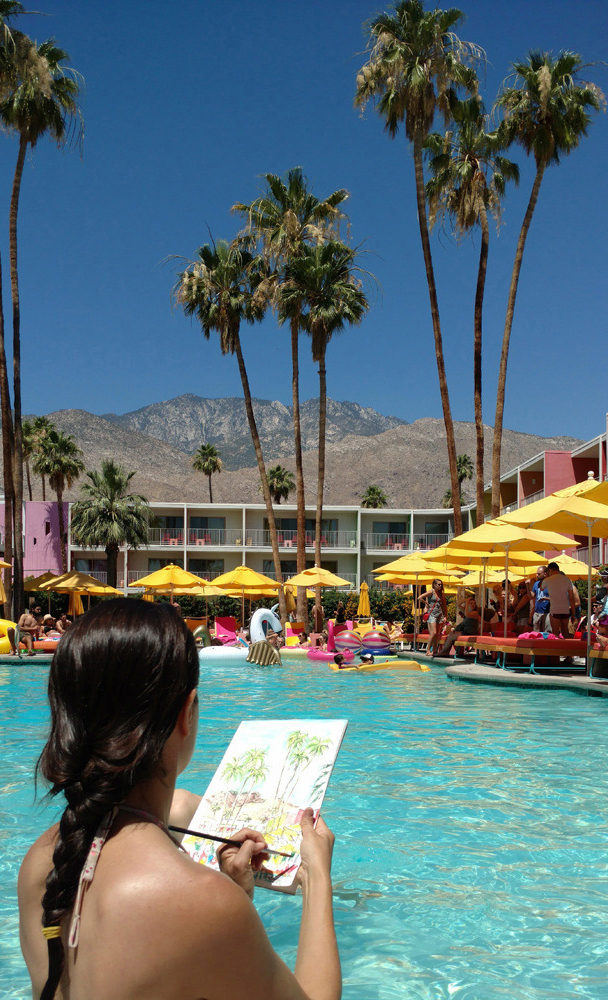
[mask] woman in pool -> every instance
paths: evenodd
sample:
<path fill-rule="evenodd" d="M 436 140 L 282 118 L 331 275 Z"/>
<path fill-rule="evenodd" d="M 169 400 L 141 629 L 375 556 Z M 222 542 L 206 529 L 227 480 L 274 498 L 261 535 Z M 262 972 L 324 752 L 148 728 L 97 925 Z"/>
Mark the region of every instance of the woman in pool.
<path fill-rule="evenodd" d="M 107 1000 L 230 998 L 248 1000 L 338 1000 L 342 988 L 333 921 L 330 871 L 333 836 L 320 818 L 314 829 L 311 810 L 303 815 L 300 880 L 304 901 L 294 975 L 273 951 L 251 901 L 254 871 L 264 863 L 266 844 L 262 835 L 246 828 L 234 836 L 242 846 L 224 846 L 219 853 L 221 874 L 196 863 L 178 848 L 168 825 L 187 826 L 200 799 L 186 792 L 175 793 L 176 778 L 192 758 L 198 726 L 198 656 L 192 635 L 170 606 L 120 598 L 100 605 L 77 620 L 62 640 L 52 662 L 49 683 L 51 730 L 38 764 L 54 795 L 63 793 L 68 803 L 60 820 L 36 841 L 24 859 L 19 876 L 20 938 L 36 1000 Z"/>

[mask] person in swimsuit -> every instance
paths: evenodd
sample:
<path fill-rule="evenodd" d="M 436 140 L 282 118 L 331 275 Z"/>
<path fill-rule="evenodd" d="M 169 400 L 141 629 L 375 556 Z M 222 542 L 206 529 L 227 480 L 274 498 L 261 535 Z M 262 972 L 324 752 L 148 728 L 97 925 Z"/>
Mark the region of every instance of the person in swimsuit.
<path fill-rule="evenodd" d="M 426 605 L 426 611 L 428 614 L 427 622 L 429 635 L 425 654 L 435 656 L 439 644 L 440 636 L 440 625 L 447 616 L 447 606 L 442 582 L 439 578 L 432 581 L 432 589 L 421 594 L 418 599 L 418 603 L 424 600 Z"/>
<path fill-rule="evenodd" d="M 220 998 L 247 1000 L 340 1000 L 341 976 L 332 913 L 331 861 L 333 836 L 320 817 L 313 828 L 312 809 L 303 812 L 300 879 L 303 901 L 295 975 L 274 952 L 251 900 L 254 871 L 263 865 L 267 846 L 261 833 L 245 828 L 233 836 L 239 845 L 223 845 L 219 853 L 220 873 L 193 861 L 173 838 L 169 825 L 187 827 L 201 798 L 185 791 L 175 792 L 176 778 L 190 762 L 197 738 L 199 664 L 194 638 L 170 605 L 122 598 L 102 603 L 78 619 L 58 645 L 49 674 L 50 733 L 37 767 L 50 786 L 50 794 L 66 797 L 62 818 L 33 844 L 21 865 L 18 882 L 21 946 L 31 979 L 34 1000 L 144 1000 L 194 1000 Z"/>

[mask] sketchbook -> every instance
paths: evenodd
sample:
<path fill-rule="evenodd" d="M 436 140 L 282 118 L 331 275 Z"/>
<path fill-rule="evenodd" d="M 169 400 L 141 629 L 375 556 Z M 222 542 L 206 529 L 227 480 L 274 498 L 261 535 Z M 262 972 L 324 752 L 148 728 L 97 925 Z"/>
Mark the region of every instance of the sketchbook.
<path fill-rule="evenodd" d="M 300 819 L 306 807 L 312 807 L 316 821 L 347 724 L 346 720 L 296 719 L 292 720 L 250 720 L 240 724 L 189 825 L 190 829 L 228 838 L 244 827 L 256 829 L 264 835 L 269 848 L 294 855 L 288 858 L 270 854 L 262 871 L 253 873 L 255 885 L 295 894 L 297 873 L 300 865 L 299 847 L 301 838 Z M 215 853 L 218 843 L 188 834 L 183 837 L 182 845 L 196 861 L 218 869 Z"/>

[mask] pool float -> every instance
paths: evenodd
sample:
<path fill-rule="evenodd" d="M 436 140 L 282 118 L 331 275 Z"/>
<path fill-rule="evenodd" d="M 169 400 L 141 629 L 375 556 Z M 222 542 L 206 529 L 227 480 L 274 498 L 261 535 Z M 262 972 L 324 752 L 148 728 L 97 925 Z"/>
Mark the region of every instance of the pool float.
<path fill-rule="evenodd" d="M 307 650 L 306 651 L 307 658 L 313 661 L 322 661 L 329 662 L 334 660 L 336 653 L 318 648 L 314 647 Z M 350 650 L 340 650 L 345 659 L 350 662 L 354 659 L 354 653 Z"/>
<path fill-rule="evenodd" d="M 361 637 L 353 630 L 347 629 L 340 632 L 334 636 L 334 640 L 335 648 L 337 652 L 345 653 L 349 652 L 353 655 L 360 652 L 362 647 Z"/>
<path fill-rule="evenodd" d="M 246 662 L 249 647 L 243 640 L 239 640 L 239 645 L 207 646 L 198 651 L 199 661 L 210 659 L 225 662 Z M 268 628 L 280 632 L 282 628 L 280 620 L 272 609 L 262 608 L 255 611 L 251 619 L 250 634 L 252 643 L 265 639 Z"/>
<path fill-rule="evenodd" d="M 54 653 L 56 649 L 61 637 L 59 636 L 54 639 L 45 638 L 44 640 L 35 640 L 33 644 L 35 651 L 48 652 Z"/>
<path fill-rule="evenodd" d="M 0 619 L 0 654 L 7 654 L 11 652 L 11 646 L 7 634 L 7 628 L 16 628 L 17 626 L 15 622 L 8 620 Z"/>
<path fill-rule="evenodd" d="M 362 651 L 376 655 L 385 655 L 389 653 L 391 643 L 389 634 L 386 629 L 380 628 L 367 631 L 361 638 L 361 643 Z"/>
<path fill-rule="evenodd" d="M 363 663 L 341 668 L 336 664 L 332 663 L 329 665 L 331 670 L 342 672 L 373 672 L 385 670 L 404 670 L 426 672 L 430 672 L 430 667 L 426 664 L 412 660 L 394 659 L 370 663 Z"/>

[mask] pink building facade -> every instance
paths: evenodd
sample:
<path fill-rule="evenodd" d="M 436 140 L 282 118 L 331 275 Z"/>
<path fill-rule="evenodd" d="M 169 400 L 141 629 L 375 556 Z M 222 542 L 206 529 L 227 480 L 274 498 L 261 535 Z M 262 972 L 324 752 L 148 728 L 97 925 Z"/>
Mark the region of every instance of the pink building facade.
<path fill-rule="evenodd" d="M 47 571 L 58 574 L 62 572 L 58 508 L 57 501 L 25 501 L 24 508 L 24 576 L 37 576 Z M 4 539 L 4 504 L 0 502 L 0 528 L 2 539 Z M 64 502 L 64 524 L 68 524 L 68 504 Z"/>

